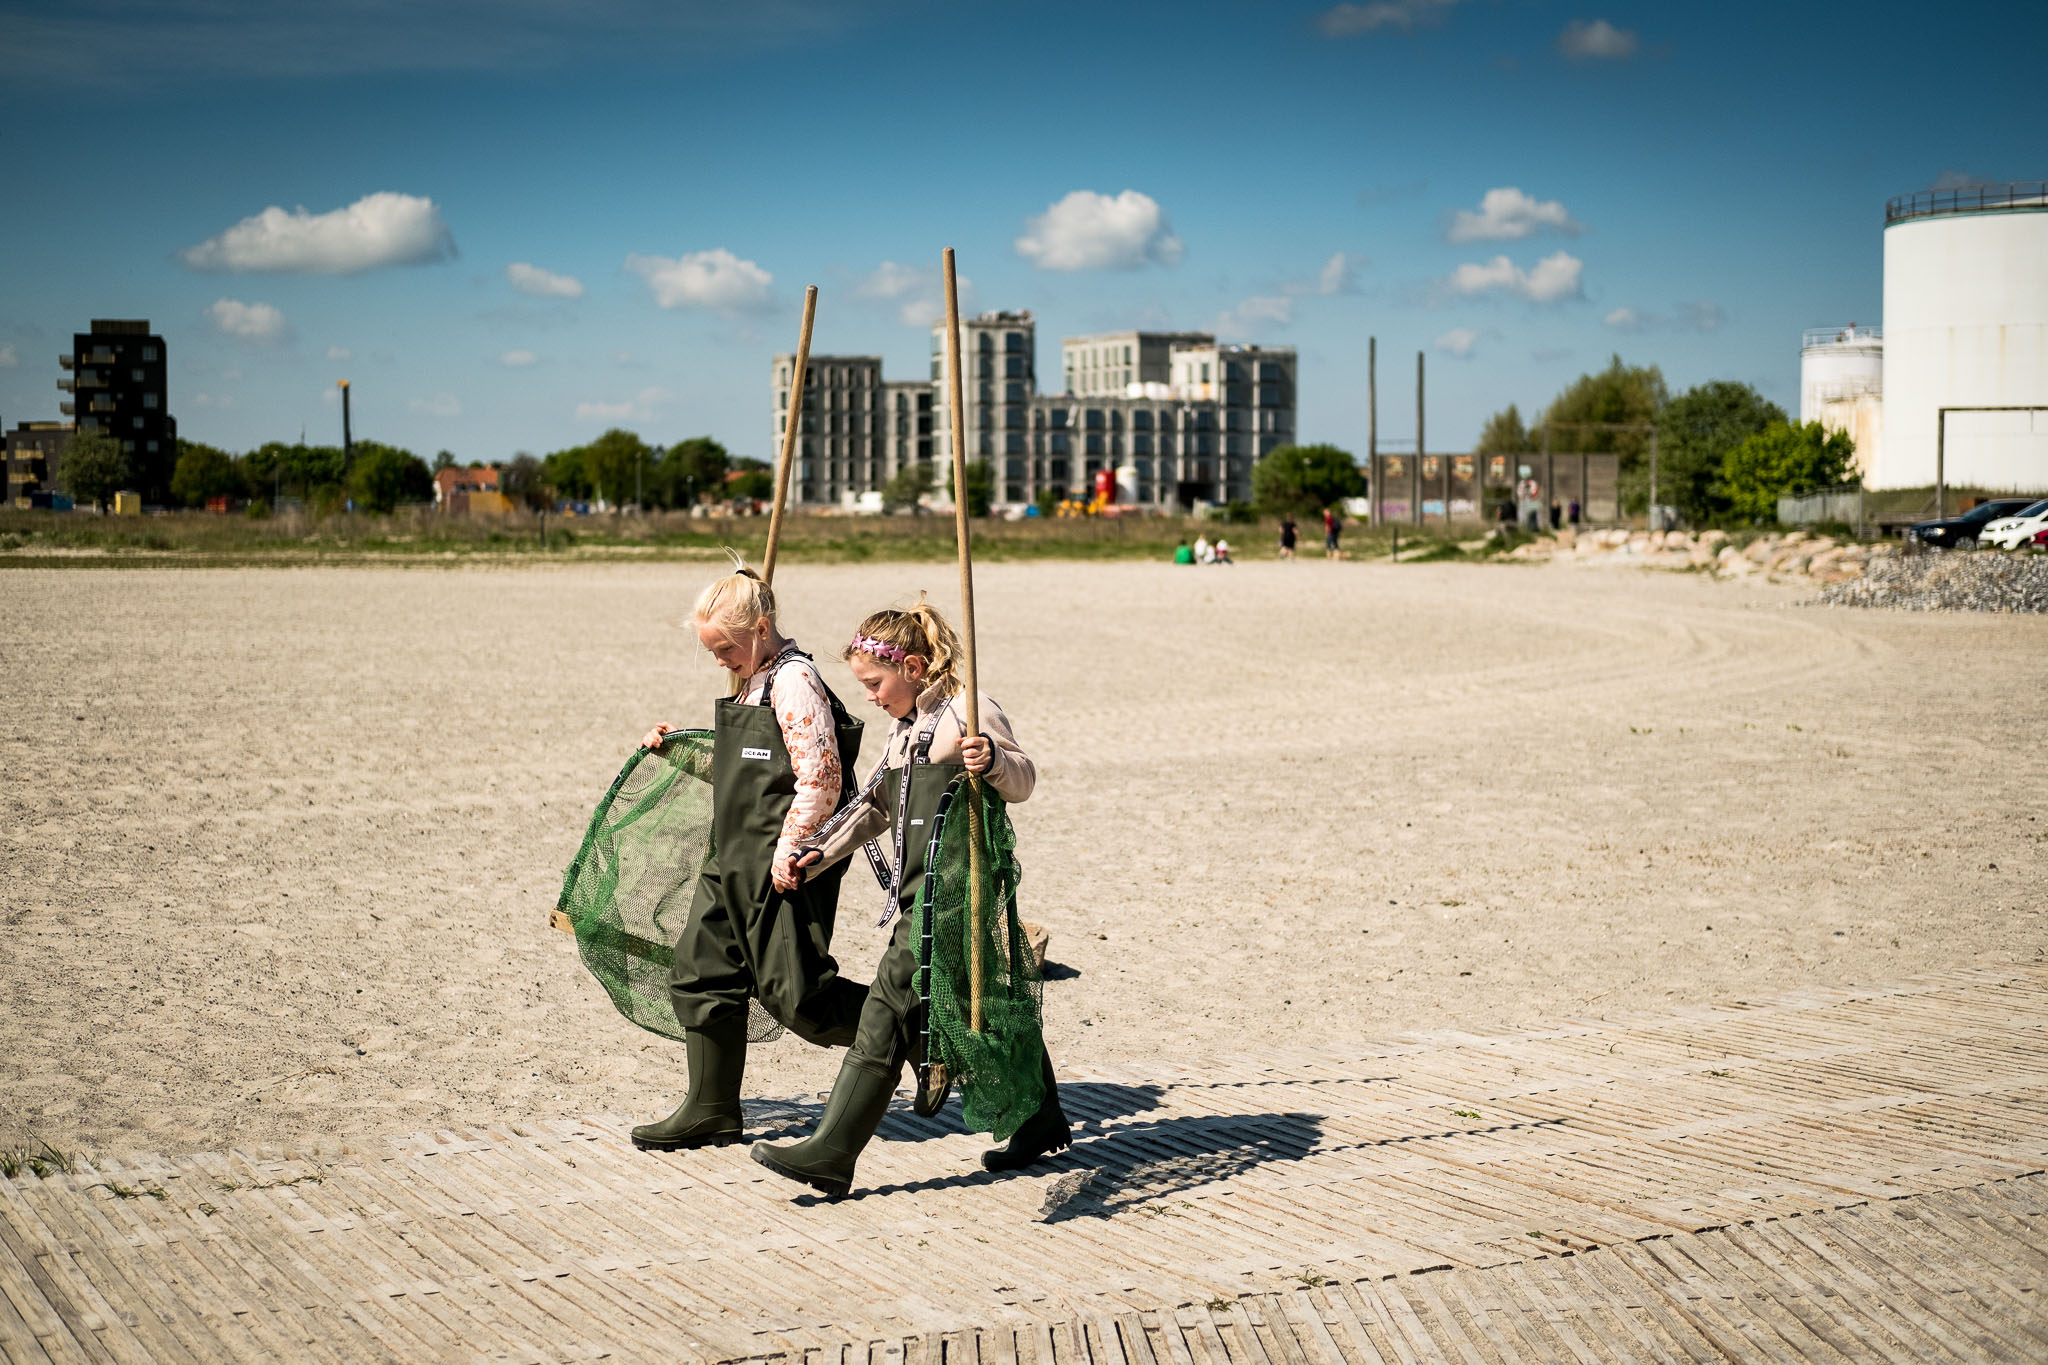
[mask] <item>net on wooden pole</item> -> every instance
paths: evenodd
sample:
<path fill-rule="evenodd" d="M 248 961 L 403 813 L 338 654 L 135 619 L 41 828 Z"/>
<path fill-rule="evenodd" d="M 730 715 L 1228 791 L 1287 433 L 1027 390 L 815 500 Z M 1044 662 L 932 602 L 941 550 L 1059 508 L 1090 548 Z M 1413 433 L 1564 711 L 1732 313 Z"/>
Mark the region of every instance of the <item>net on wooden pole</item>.
<path fill-rule="evenodd" d="M 913 940 L 930 967 L 919 992 L 928 997 L 927 1061 L 944 1065 L 961 1087 L 965 1125 L 1005 1140 L 1037 1110 L 1042 1099 L 1042 974 L 1018 916 L 1017 895 L 1021 872 L 1006 804 L 988 785 L 962 777 L 951 787 L 940 813 L 912 928 Z M 976 974 L 979 978 L 980 1028 L 975 1027 Z M 980 858 L 970 853 L 977 832 L 982 842 Z"/>

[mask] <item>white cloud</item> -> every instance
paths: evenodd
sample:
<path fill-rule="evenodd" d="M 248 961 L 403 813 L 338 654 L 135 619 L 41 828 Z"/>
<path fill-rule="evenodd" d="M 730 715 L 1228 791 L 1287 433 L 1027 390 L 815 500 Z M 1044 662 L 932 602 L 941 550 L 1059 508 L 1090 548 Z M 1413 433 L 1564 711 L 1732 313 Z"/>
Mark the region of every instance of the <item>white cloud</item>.
<path fill-rule="evenodd" d="M 1718 304 L 1710 300 L 1697 300 L 1678 304 L 1674 316 L 1623 306 L 1610 311 L 1603 320 L 1606 325 L 1622 332 L 1637 333 L 1668 329 L 1704 333 L 1717 331 L 1725 319 L 1725 313 Z"/>
<path fill-rule="evenodd" d="M 1484 195 L 1477 211 L 1462 209 L 1455 211 L 1446 235 L 1449 242 L 1458 243 L 1482 240 L 1519 240 L 1546 230 L 1576 236 L 1583 226 L 1572 219 L 1560 200 L 1540 201 L 1511 186 L 1490 189 Z"/>
<path fill-rule="evenodd" d="M 1015 251 L 1041 269 L 1065 271 L 1097 269 L 1133 270 L 1149 264 L 1173 265 L 1182 258 L 1184 247 L 1171 229 L 1158 203 L 1147 195 L 1129 188 L 1114 197 L 1087 190 L 1074 190 L 1026 223 L 1025 234 L 1015 239 Z"/>
<path fill-rule="evenodd" d="M 463 405 L 457 396 L 442 391 L 429 398 L 415 397 L 408 401 L 408 410 L 414 414 L 445 418 L 459 417 L 463 411 Z"/>
<path fill-rule="evenodd" d="M 1580 297 L 1583 262 L 1561 250 L 1539 261 L 1527 272 L 1518 267 L 1505 255 L 1497 255 L 1485 264 L 1467 263 L 1458 266 L 1446 283 L 1453 293 L 1469 296 L 1500 290 L 1541 304 Z"/>
<path fill-rule="evenodd" d="M 0 368 L 13 368 L 18 367 L 19 363 L 18 355 L 14 344 L 0 346 Z"/>
<path fill-rule="evenodd" d="M 527 349 L 514 349 L 503 352 L 498 358 L 500 364 L 508 368 L 520 368 L 529 367 L 537 363 L 538 356 L 532 351 Z"/>
<path fill-rule="evenodd" d="M 1373 0 L 1369 4 L 1341 3 L 1317 17 L 1316 24 L 1323 34 L 1330 37 L 1350 37 L 1386 29 L 1408 32 L 1419 23 L 1435 22 L 1460 0 Z"/>
<path fill-rule="evenodd" d="M 333 361 L 345 361 L 352 358 L 352 351 L 348 348 L 340 346 L 330 346 L 325 353 L 328 360 Z"/>
<path fill-rule="evenodd" d="M 227 409 L 234 406 L 233 396 L 223 395 L 214 395 L 201 392 L 195 394 L 192 400 L 195 406 L 202 408 Z"/>
<path fill-rule="evenodd" d="M 1243 336 L 1254 331 L 1260 326 L 1284 328 L 1292 324 L 1294 299 L 1285 295 L 1272 296 L 1255 296 L 1244 300 L 1235 307 L 1219 317 L 1215 330 L 1220 334 Z"/>
<path fill-rule="evenodd" d="M 1624 60 L 1634 55 L 1639 47 L 1638 35 L 1630 30 L 1619 29 L 1603 18 L 1594 21 L 1574 20 L 1567 24 L 1558 37 L 1558 50 L 1570 60 Z"/>
<path fill-rule="evenodd" d="M 887 301 L 896 303 L 899 320 L 906 326 L 927 327 L 944 313 L 943 279 L 938 269 L 911 266 L 886 260 L 854 287 L 857 298 Z M 956 282 L 962 314 L 968 311 L 973 290 L 970 278 L 958 275 Z"/>
<path fill-rule="evenodd" d="M 386 191 L 370 194 L 347 207 L 316 215 L 301 207 L 289 212 L 274 206 L 179 254 L 189 268 L 205 271 L 256 271 L 322 274 L 351 274 L 388 266 L 426 263 L 450 258 L 456 253 L 451 235 L 431 199 Z"/>
<path fill-rule="evenodd" d="M 773 276 L 750 260 L 739 258 L 722 247 L 672 258 L 632 253 L 625 258 L 625 268 L 641 276 L 650 289 L 658 306 L 665 309 L 688 308 L 709 309 L 727 317 L 771 306 Z"/>
<path fill-rule="evenodd" d="M 598 422 L 653 421 L 669 396 L 666 391 L 658 387 L 642 388 L 631 400 L 613 403 L 601 402 L 581 402 L 576 405 L 575 418 L 579 421 Z"/>
<path fill-rule="evenodd" d="M 1333 254 L 1325 263 L 1312 283 L 1290 287 L 1290 292 L 1327 296 L 1356 293 L 1355 269 L 1364 263 L 1365 258 L 1340 251 Z"/>
<path fill-rule="evenodd" d="M 1708 300 L 1697 300 L 1679 305 L 1678 325 L 1681 329 L 1705 333 L 1718 330 L 1726 315 L 1718 304 Z"/>
<path fill-rule="evenodd" d="M 211 305 L 207 311 L 217 330 L 223 334 L 251 341 L 266 342 L 281 339 L 285 331 L 285 319 L 280 310 L 267 303 L 247 303 L 222 297 Z"/>
<path fill-rule="evenodd" d="M 1477 331 L 1469 328 L 1454 328 L 1436 338 L 1434 344 L 1437 349 L 1460 358 L 1469 358 L 1482 335 Z"/>
<path fill-rule="evenodd" d="M 511 283 L 522 292 L 541 297 L 572 299 L 582 297 L 585 291 L 581 281 L 571 276 L 557 274 L 524 262 L 515 262 L 506 266 L 506 274 Z"/>

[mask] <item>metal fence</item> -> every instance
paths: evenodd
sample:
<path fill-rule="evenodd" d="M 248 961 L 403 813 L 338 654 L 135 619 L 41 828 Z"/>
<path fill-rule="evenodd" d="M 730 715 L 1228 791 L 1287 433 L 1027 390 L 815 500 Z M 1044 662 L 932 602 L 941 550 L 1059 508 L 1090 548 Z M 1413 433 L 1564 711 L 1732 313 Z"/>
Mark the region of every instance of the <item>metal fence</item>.
<path fill-rule="evenodd" d="M 2048 207 L 2048 181 L 2022 181 L 1949 190 L 1929 190 L 1893 198 L 1886 203 L 1886 225 L 1915 218 L 1950 214 Z"/>
<path fill-rule="evenodd" d="M 1821 490 L 1797 496 L 1782 496 L 1778 499 L 1777 520 L 1781 525 L 1808 525 L 1818 523 L 1835 523 L 1861 526 L 1864 522 L 1864 489 L 1859 485 L 1845 485 Z"/>

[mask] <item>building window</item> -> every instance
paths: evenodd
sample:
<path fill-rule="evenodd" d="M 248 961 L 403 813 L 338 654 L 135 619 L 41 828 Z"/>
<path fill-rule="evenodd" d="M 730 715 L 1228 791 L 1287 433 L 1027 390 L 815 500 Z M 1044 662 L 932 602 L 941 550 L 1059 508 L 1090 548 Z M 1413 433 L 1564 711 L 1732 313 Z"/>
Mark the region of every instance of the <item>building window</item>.
<path fill-rule="evenodd" d="M 142 357 L 145 362 L 152 362 L 158 360 L 158 348 L 153 346 L 145 346 L 142 351 Z"/>
<path fill-rule="evenodd" d="M 159 406 L 159 396 L 154 393 L 148 393 L 144 395 L 143 404 L 145 409 L 154 410 Z"/>
<path fill-rule="evenodd" d="M 1024 347 L 1024 341 L 1023 334 L 1019 331 L 1011 331 L 1005 334 L 1005 350 L 1014 353 L 1021 352 Z"/>
<path fill-rule="evenodd" d="M 1090 408 L 1085 411 L 1085 428 L 1090 431 L 1101 431 L 1104 427 L 1104 415 L 1102 409 Z"/>
<path fill-rule="evenodd" d="M 1147 455 L 1151 453 L 1151 445 L 1152 439 L 1149 433 L 1133 433 L 1132 442 L 1133 453 L 1140 455 Z"/>
<path fill-rule="evenodd" d="M 1134 431 L 1150 431 L 1152 427 L 1152 414 L 1148 411 L 1141 410 L 1133 413 L 1131 425 Z"/>
<path fill-rule="evenodd" d="M 1024 441 L 1022 436 L 1018 434 L 1007 434 L 1005 440 L 1005 449 L 1008 454 L 1022 454 L 1024 449 Z"/>
<path fill-rule="evenodd" d="M 1090 455 L 1100 455 L 1103 451 L 1103 439 L 1101 435 L 1091 432 L 1086 437 L 1085 452 Z"/>

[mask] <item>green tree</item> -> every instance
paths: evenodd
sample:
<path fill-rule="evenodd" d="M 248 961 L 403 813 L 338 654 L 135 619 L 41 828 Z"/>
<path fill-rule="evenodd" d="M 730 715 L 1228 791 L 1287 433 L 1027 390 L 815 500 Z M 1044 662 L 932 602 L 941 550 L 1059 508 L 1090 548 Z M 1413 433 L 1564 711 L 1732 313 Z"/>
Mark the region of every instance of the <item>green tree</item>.
<path fill-rule="evenodd" d="M 1516 405 L 1510 404 L 1506 409 L 1489 417 L 1483 428 L 1475 449 L 1476 454 L 1518 454 L 1527 452 L 1535 448 Z"/>
<path fill-rule="evenodd" d="M 926 460 L 904 465 L 886 484 L 883 490 L 884 511 L 909 511 L 914 515 L 920 510 L 920 499 L 932 490 L 934 478 L 933 465 Z"/>
<path fill-rule="evenodd" d="M 1647 431 L 1605 431 L 1586 424 L 1649 424 L 1668 399 L 1668 389 L 1660 370 L 1655 366 L 1631 367 L 1616 354 L 1606 370 L 1581 376 L 1558 395 L 1529 434 L 1532 448 L 1543 448 L 1546 426 L 1549 430 L 1548 448 L 1559 451 L 1618 454 L 1622 503 L 1625 509 L 1647 506 Z"/>
<path fill-rule="evenodd" d="M 187 507 L 199 507 L 212 497 L 231 496 L 242 490 L 242 476 L 233 459 L 227 452 L 205 444 L 180 440 L 178 444 L 178 456 L 170 482 L 170 492 L 173 500 Z"/>
<path fill-rule="evenodd" d="M 688 508 L 710 497 L 716 497 L 723 493 L 732 458 L 725 447 L 710 437 L 689 438 L 669 447 L 660 461 L 662 500 L 664 506 Z"/>
<path fill-rule="evenodd" d="M 655 451 L 635 433 L 614 427 L 582 449 L 583 474 L 596 496 L 616 507 L 632 502 L 638 489 L 644 494 L 648 474 L 654 462 Z"/>
<path fill-rule="evenodd" d="M 1699 385 L 1667 403 L 1657 417 L 1659 444 L 1659 500 L 1677 508 L 1681 515 L 1695 524 L 1726 515 L 1732 507 L 1723 489 L 1723 466 L 1728 454 L 1748 439 L 1786 420 L 1785 412 L 1744 383 L 1717 380 Z"/>
<path fill-rule="evenodd" d="M 995 478 L 992 463 L 986 460 L 974 460 L 965 465 L 967 513 L 972 517 L 987 517 L 992 510 Z M 949 498 L 955 497 L 952 465 L 949 461 L 947 468 L 946 487 Z"/>
<path fill-rule="evenodd" d="M 133 475 L 132 462 L 115 438 L 96 431 L 77 434 L 62 454 L 57 472 L 64 489 L 76 500 L 92 503 L 97 509 L 103 509 L 114 493 L 127 487 Z"/>
<path fill-rule="evenodd" d="M 1258 510 L 1269 514 L 1305 516 L 1366 492 L 1365 482 L 1352 455 L 1332 445 L 1280 446 L 1262 458 L 1253 468 L 1253 497 Z"/>
<path fill-rule="evenodd" d="M 540 510 L 552 504 L 551 490 L 547 486 L 543 464 L 529 453 L 521 451 L 503 468 L 500 477 L 500 491 L 509 500 L 530 510 Z"/>
<path fill-rule="evenodd" d="M 432 497 L 433 475 L 428 466 L 411 452 L 374 442 L 361 442 L 356 445 L 356 456 L 347 478 L 347 489 L 359 509 L 386 514 L 402 502 L 421 501 Z"/>
<path fill-rule="evenodd" d="M 445 469 L 453 468 L 457 463 L 456 459 L 450 451 L 443 449 L 437 453 L 432 463 L 431 470 L 435 475 Z"/>
<path fill-rule="evenodd" d="M 592 485 L 585 471 L 585 454 L 588 447 L 567 448 L 549 453 L 542 461 L 542 482 L 566 499 L 583 499 L 591 496 Z"/>
<path fill-rule="evenodd" d="M 1795 424 L 1780 420 L 1747 437 L 1725 455 L 1720 476 L 1727 503 L 1735 514 L 1754 522 L 1775 521 L 1779 496 L 1803 493 L 1844 483 L 1853 469 L 1854 441 L 1844 432 L 1829 432 L 1818 423 Z"/>
<path fill-rule="evenodd" d="M 1062 491 L 1048 485 L 1039 487 L 1034 501 L 1041 516 L 1052 517 L 1057 514 L 1058 506 L 1064 495 Z"/>

